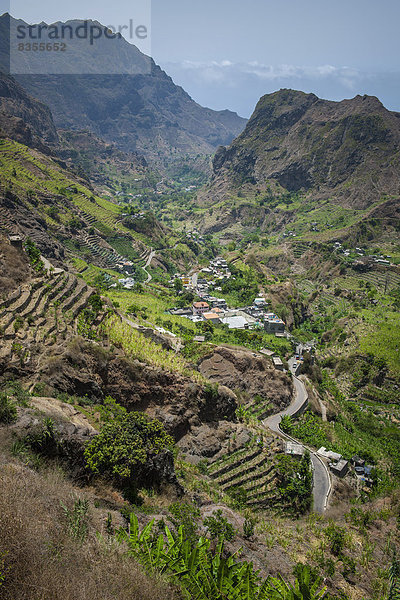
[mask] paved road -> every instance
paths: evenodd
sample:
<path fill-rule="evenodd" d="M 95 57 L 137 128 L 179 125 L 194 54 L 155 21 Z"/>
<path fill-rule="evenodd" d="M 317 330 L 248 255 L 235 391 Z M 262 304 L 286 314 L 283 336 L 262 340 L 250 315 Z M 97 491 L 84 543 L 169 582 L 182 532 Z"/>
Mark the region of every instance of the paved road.
<path fill-rule="evenodd" d="M 197 287 L 197 281 L 199 273 L 197 272 L 195 272 L 192 276 L 192 285 L 193 289 L 196 289 Z"/>
<path fill-rule="evenodd" d="M 147 274 L 147 278 L 145 282 L 145 283 L 149 283 L 152 279 L 152 276 L 148 273 L 147 268 L 150 264 L 156 253 L 151 247 L 150 251 L 151 250 L 148 258 L 145 264 L 142 268 L 145 272 Z"/>
<path fill-rule="evenodd" d="M 330 476 L 327 468 L 325 464 L 322 460 L 314 451 L 310 450 L 310 456 L 313 468 L 313 508 L 315 512 L 322 513 L 325 511 L 331 487 Z M 295 396 L 293 402 L 283 411 L 275 415 L 272 415 L 263 421 L 263 425 L 267 427 L 282 437 L 289 439 L 294 439 L 282 432 L 279 427 L 282 416 L 287 415 L 293 416 L 299 413 L 307 406 L 308 400 L 307 392 L 304 385 L 300 379 L 293 375 L 293 381 L 295 392 Z M 289 362 L 289 366 L 293 374 L 296 369 L 293 365 L 296 359 L 292 358 Z"/>

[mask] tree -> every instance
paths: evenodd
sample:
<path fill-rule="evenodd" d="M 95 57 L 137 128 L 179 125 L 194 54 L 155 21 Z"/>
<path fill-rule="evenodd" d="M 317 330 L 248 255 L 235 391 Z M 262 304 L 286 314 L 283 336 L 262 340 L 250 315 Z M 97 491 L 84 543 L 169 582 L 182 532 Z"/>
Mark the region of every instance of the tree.
<path fill-rule="evenodd" d="M 310 453 L 306 450 L 300 461 L 296 458 L 289 455 L 280 456 L 277 470 L 278 488 L 282 500 L 287 502 L 289 508 L 296 514 L 302 514 L 310 507 L 312 491 L 312 473 Z"/>
<path fill-rule="evenodd" d="M 38 272 L 42 270 L 44 265 L 41 259 L 41 255 L 39 249 L 33 241 L 28 237 L 24 245 L 25 250 L 28 256 L 33 269 Z"/>
<path fill-rule="evenodd" d="M 180 278 L 175 278 L 174 283 L 175 292 L 178 293 L 182 291 L 183 290 L 183 286 L 182 282 Z"/>
<path fill-rule="evenodd" d="M 293 420 L 291 416 L 289 415 L 283 415 L 280 422 L 279 426 L 282 431 L 286 433 L 290 434 L 293 428 Z"/>
<path fill-rule="evenodd" d="M 104 474 L 112 477 L 127 488 L 137 489 L 139 483 L 145 475 L 145 466 L 148 460 L 157 455 L 167 448 L 173 446 L 173 439 L 165 431 L 162 424 L 157 420 L 152 420 L 144 414 L 133 411 L 128 413 L 119 415 L 114 421 L 103 426 L 100 433 L 89 442 L 85 449 L 85 456 L 89 469 L 94 473 Z"/>

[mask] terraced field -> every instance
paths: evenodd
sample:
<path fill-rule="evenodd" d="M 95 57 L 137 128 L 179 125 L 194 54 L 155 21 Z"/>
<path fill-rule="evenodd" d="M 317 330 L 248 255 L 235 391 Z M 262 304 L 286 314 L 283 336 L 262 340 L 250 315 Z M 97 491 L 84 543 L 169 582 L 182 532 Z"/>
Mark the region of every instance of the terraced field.
<path fill-rule="evenodd" d="M 300 257 L 309 250 L 310 246 L 307 242 L 298 241 L 298 242 L 293 243 L 293 253 L 296 258 Z"/>
<path fill-rule="evenodd" d="M 258 421 L 261 421 L 271 414 L 272 414 L 273 410 L 273 406 L 268 399 L 260 396 L 255 395 L 245 406 L 245 408 L 248 413 Z"/>
<path fill-rule="evenodd" d="M 90 252 L 100 263 L 102 267 L 112 267 L 123 257 L 104 240 L 118 235 L 126 238 L 127 242 L 133 245 L 132 253 L 138 255 L 144 251 L 146 242 L 145 237 L 139 234 L 134 234 L 121 223 L 122 217 L 119 205 L 95 195 L 79 181 L 74 180 L 73 175 L 63 169 L 52 159 L 13 141 L 0 139 L 0 192 L 4 195 L 9 189 L 20 198 L 30 210 L 38 213 L 55 233 L 61 225 L 68 227 L 72 219 L 77 217 L 81 225 L 78 246 L 68 245 L 73 252 Z M 0 230 L 6 233 L 15 233 L 16 229 L 12 216 L 4 207 L 0 213 Z M 55 214 L 51 211 L 55 209 Z"/>
<path fill-rule="evenodd" d="M 76 330 L 76 319 L 79 314 L 87 305 L 90 298 L 95 291 L 88 287 L 85 282 L 66 272 L 62 271 L 39 277 L 30 283 L 22 286 L 0 304 L 0 357 L 18 357 L 22 363 L 28 363 L 31 349 L 39 342 L 50 346 L 69 329 Z"/>
<path fill-rule="evenodd" d="M 125 233 L 129 233 L 128 229 L 120 223 L 120 211 L 118 206 L 107 200 L 85 194 L 84 192 L 73 196 L 71 199 L 74 205 L 79 208 L 82 216 L 88 224 L 98 227 L 102 227 L 105 226 L 111 230 L 117 230 Z"/>
<path fill-rule="evenodd" d="M 281 450 L 279 439 L 271 436 L 262 440 L 254 436 L 248 447 L 240 449 L 213 462 L 208 468 L 208 472 L 223 491 L 233 495 L 239 490 L 246 498 L 246 505 L 255 508 L 260 508 L 273 505 L 278 498 L 275 485 L 276 478 L 275 474 L 276 456 Z"/>

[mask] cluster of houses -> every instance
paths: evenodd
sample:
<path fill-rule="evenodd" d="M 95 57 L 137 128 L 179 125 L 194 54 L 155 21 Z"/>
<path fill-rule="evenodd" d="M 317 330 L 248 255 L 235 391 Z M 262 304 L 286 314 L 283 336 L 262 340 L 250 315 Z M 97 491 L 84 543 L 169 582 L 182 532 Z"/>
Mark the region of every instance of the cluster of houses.
<path fill-rule="evenodd" d="M 391 257 L 382 255 L 367 255 L 364 249 L 357 247 L 353 249 L 344 248 L 340 242 L 335 242 L 333 246 L 334 251 L 338 252 L 343 254 L 343 256 L 348 257 L 355 255 L 360 258 L 357 258 L 357 262 L 365 264 L 366 266 L 375 264 L 377 265 L 388 266 L 392 265 L 390 261 Z"/>
<path fill-rule="evenodd" d="M 126 277 L 128 278 L 124 278 L 118 279 L 118 283 L 125 289 L 131 290 L 132 289 L 135 287 L 135 281 L 133 277 Z"/>
<path fill-rule="evenodd" d="M 345 477 L 349 472 L 353 472 L 357 479 L 358 483 L 362 486 L 371 487 L 373 483 L 371 475 L 374 467 L 371 465 L 367 465 L 365 461 L 358 456 L 353 456 L 350 461 L 343 458 L 341 454 L 328 450 L 324 447 L 320 447 L 317 453 L 319 456 L 328 461 L 328 466 L 332 473 L 341 478 Z M 304 446 L 300 443 L 293 441 L 287 441 L 284 445 L 285 453 L 294 456 L 302 456 L 305 450 Z"/>
<path fill-rule="evenodd" d="M 144 211 L 140 211 L 130 214 L 126 213 L 122 213 L 122 216 L 125 217 L 129 216 L 132 219 L 142 219 L 145 217 L 145 213 Z M 133 197 L 136 198 L 142 196 L 139 194 L 139 195 Z"/>
<path fill-rule="evenodd" d="M 227 325 L 229 329 L 264 329 L 267 333 L 272 333 L 279 337 L 285 336 L 285 322 L 274 313 L 268 311 L 266 299 L 262 297 L 256 298 L 251 306 L 235 309 L 228 307 L 225 299 L 212 296 L 208 294 L 200 294 L 200 301 L 195 301 L 191 307 L 174 309 L 171 309 L 170 313 L 176 316 L 181 316 L 196 322 L 204 321 L 213 323 Z"/>
<path fill-rule="evenodd" d="M 210 261 L 209 266 L 200 270 L 196 277 L 176 273 L 169 283 L 172 287 L 174 284 L 176 279 L 180 279 L 184 288 L 191 290 L 195 293 L 200 295 L 208 293 L 210 287 L 214 287 L 215 291 L 221 291 L 221 285 L 232 276 L 227 263 L 224 259 L 218 257 Z M 204 239 L 195 228 L 193 231 L 185 234 L 191 239 L 197 242 L 203 241 Z"/>
<path fill-rule="evenodd" d="M 190 240 L 194 241 L 198 243 L 204 242 L 204 237 L 196 228 L 191 231 L 187 231 L 186 233 L 186 237 Z"/>
<path fill-rule="evenodd" d="M 278 337 L 286 337 L 285 324 L 276 314 L 268 310 L 267 302 L 264 297 L 255 298 L 252 305 L 236 309 L 228 307 L 226 299 L 214 296 L 209 293 L 211 285 L 215 291 L 222 291 L 221 284 L 233 276 L 225 259 L 218 257 L 210 261 L 209 266 L 203 268 L 196 277 L 176 274 L 169 284 L 174 285 L 175 279 L 179 278 L 184 288 L 193 291 L 200 299 L 191 306 L 184 308 L 175 308 L 168 311 L 173 315 L 187 318 L 195 322 L 208 322 L 225 325 L 230 329 L 263 329 L 269 333 L 274 334 Z"/>
<path fill-rule="evenodd" d="M 365 460 L 355 455 L 349 461 L 343 458 L 341 454 L 328 450 L 324 447 L 321 447 L 317 452 L 318 455 L 328 460 L 328 466 L 333 473 L 339 477 L 344 477 L 349 471 L 351 467 L 360 483 L 361 484 L 370 487 L 372 484 L 371 474 L 374 467 L 366 464 Z"/>
<path fill-rule="evenodd" d="M 122 258 L 117 262 L 115 264 L 114 269 L 119 271 L 120 273 L 129 274 L 127 275 L 134 273 L 135 269 L 134 263 L 131 261 L 127 259 L 122 259 Z"/>

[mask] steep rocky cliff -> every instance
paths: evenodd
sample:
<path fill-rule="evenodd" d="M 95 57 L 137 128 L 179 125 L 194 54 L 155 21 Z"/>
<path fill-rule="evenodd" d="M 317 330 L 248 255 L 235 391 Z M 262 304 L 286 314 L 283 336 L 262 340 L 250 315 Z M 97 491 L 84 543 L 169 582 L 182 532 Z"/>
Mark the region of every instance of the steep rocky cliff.
<path fill-rule="evenodd" d="M 245 187 L 292 192 L 310 193 L 316 199 L 331 199 L 344 205 L 360 208 L 364 208 L 381 199 L 383 194 L 398 195 L 400 191 L 400 114 L 388 111 L 376 97 L 365 96 L 337 102 L 322 100 L 313 94 L 284 89 L 261 98 L 243 133 L 227 148 L 219 148 L 213 161 L 213 181 L 207 197 L 215 196 L 220 197 L 229 190 Z"/>
<path fill-rule="evenodd" d="M 10 76 L 0 72 L 0 136 L 13 139 L 30 147 L 35 147 L 47 152 L 49 144 L 51 146 L 57 143 L 57 134 L 49 108 L 45 105 L 28 95 L 24 89 Z"/>

